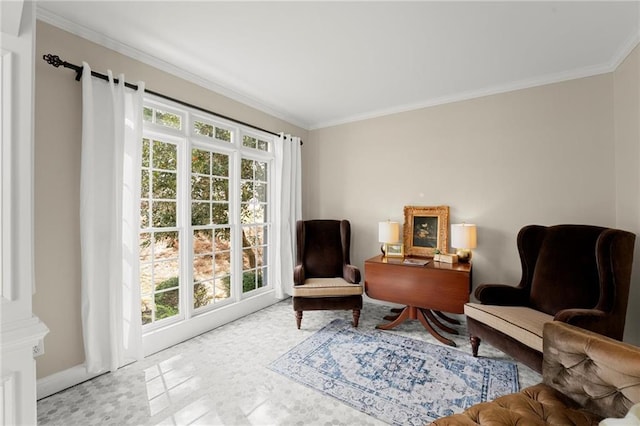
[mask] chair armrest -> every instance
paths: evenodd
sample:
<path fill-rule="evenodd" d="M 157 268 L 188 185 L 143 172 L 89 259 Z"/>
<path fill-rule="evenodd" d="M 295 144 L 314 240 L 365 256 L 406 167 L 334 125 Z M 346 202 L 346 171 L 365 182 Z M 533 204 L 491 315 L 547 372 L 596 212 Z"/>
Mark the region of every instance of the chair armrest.
<path fill-rule="evenodd" d="M 609 322 L 605 321 L 607 315 L 604 311 L 595 309 L 582 309 L 572 308 L 559 311 L 554 315 L 554 320 L 566 323 L 585 329 L 602 334 L 609 335 L 607 328 Z"/>
<path fill-rule="evenodd" d="M 297 264 L 294 268 L 293 277 L 294 285 L 300 285 L 304 284 L 306 278 L 304 268 L 302 264 L 298 265 Z"/>
<path fill-rule="evenodd" d="M 477 287 L 474 294 L 475 296 L 481 303 L 490 305 L 511 306 L 528 306 L 529 293 L 524 288 L 498 284 L 484 284 Z"/>
<path fill-rule="evenodd" d="M 552 321 L 544 324 L 543 333 L 543 382 L 554 388 L 573 400 L 585 409 L 602 417 L 623 417 L 633 404 L 640 402 L 640 348 L 593 332 L 558 321 Z"/>
<path fill-rule="evenodd" d="M 361 279 L 361 275 L 359 270 L 356 266 L 348 264 L 347 264 L 343 266 L 343 277 L 347 282 L 355 284 L 360 283 Z"/>

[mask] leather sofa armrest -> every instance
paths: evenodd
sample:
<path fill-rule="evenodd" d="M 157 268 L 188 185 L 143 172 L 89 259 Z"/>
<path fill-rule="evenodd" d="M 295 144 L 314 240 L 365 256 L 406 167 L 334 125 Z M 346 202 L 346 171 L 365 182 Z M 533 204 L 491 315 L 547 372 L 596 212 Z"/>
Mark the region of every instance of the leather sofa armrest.
<path fill-rule="evenodd" d="M 361 276 L 360 271 L 356 266 L 348 264 L 347 264 L 343 266 L 343 277 L 347 282 L 355 284 L 360 283 L 361 279 Z"/>
<path fill-rule="evenodd" d="M 305 278 L 305 273 L 303 265 L 299 264 L 301 265 L 296 265 L 294 268 L 293 277 L 294 285 L 300 285 L 304 284 L 306 277 Z"/>
<path fill-rule="evenodd" d="M 524 288 L 500 284 L 483 284 L 476 288 L 474 295 L 481 303 L 490 305 L 511 306 L 528 306 L 528 294 Z"/>
<path fill-rule="evenodd" d="M 554 388 L 573 400 L 586 410 L 603 417 L 623 417 L 634 403 L 639 402 L 640 388 L 640 347 L 619 341 L 588 330 L 558 321 L 552 321 L 544 324 L 543 333 L 543 366 L 542 370 L 544 383 Z"/>
<path fill-rule="evenodd" d="M 606 328 L 607 322 L 603 321 L 606 317 L 606 313 L 603 311 L 595 309 L 581 309 L 573 308 L 559 311 L 554 315 L 554 320 L 566 323 L 585 329 L 602 334 L 608 334 Z"/>

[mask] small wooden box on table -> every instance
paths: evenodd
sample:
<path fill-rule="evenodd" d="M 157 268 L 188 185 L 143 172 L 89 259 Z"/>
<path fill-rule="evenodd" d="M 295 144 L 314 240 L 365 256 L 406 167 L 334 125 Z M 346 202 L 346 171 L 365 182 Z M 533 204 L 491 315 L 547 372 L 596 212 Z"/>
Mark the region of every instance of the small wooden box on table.
<path fill-rule="evenodd" d="M 390 329 L 409 319 L 417 319 L 439 341 L 452 346 L 456 346 L 453 341 L 441 335 L 431 324 L 449 333 L 457 334 L 456 330 L 443 324 L 442 321 L 459 324 L 458 320 L 445 316 L 442 311 L 461 315 L 464 311 L 464 304 L 470 300 L 472 264 L 460 263 L 453 264 L 438 262 L 428 259 L 428 263 L 423 266 L 406 264 L 402 258 L 384 258 L 380 255 L 365 261 L 364 271 L 365 277 L 365 291 L 368 296 L 375 299 L 406 305 L 397 316 L 387 317 L 392 322 L 376 326 L 381 329 Z"/>

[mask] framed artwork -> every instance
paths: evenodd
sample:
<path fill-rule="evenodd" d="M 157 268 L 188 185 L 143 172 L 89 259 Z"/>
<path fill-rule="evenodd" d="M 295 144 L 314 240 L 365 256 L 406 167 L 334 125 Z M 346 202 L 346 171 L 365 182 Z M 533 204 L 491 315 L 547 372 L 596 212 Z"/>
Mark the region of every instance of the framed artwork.
<path fill-rule="evenodd" d="M 404 206 L 404 233 L 403 237 L 405 253 L 409 256 L 433 257 L 437 249 L 444 254 L 448 248 L 449 206 L 437 206 L 433 207 L 417 206 Z"/>
<path fill-rule="evenodd" d="M 403 243 L 393 244 L 388 244 L 390 243 L 386 244 L 386 256 L 389 257 L 404 257 Z"/>

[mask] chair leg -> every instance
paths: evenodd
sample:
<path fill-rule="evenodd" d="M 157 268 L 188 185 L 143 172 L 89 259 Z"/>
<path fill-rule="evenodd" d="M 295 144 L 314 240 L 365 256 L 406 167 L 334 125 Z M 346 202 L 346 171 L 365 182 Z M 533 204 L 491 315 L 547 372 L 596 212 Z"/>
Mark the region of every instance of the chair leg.
<path fill-rule="evenodd" d="M 470 341 L 472 349 L 472 353 L 474 357 L 477 357 L 478 355 L 478 351 L 480 344 L 481 340 L 479 337 L 475 336 L 470 336 Z"/>
<path fill-rule="evenodd" d="M 354 309 L 353 312 L 353 325 L 356 329 L 358 327 L 360 314 L 360 309 Z"/>
<path fill-rule="evenodd" d="M 303 316 L 303 312 L 301 311 L 296 311 L 296 318 L 297 328 L 300 329 L 301 325 L 302 318 Z"/>

